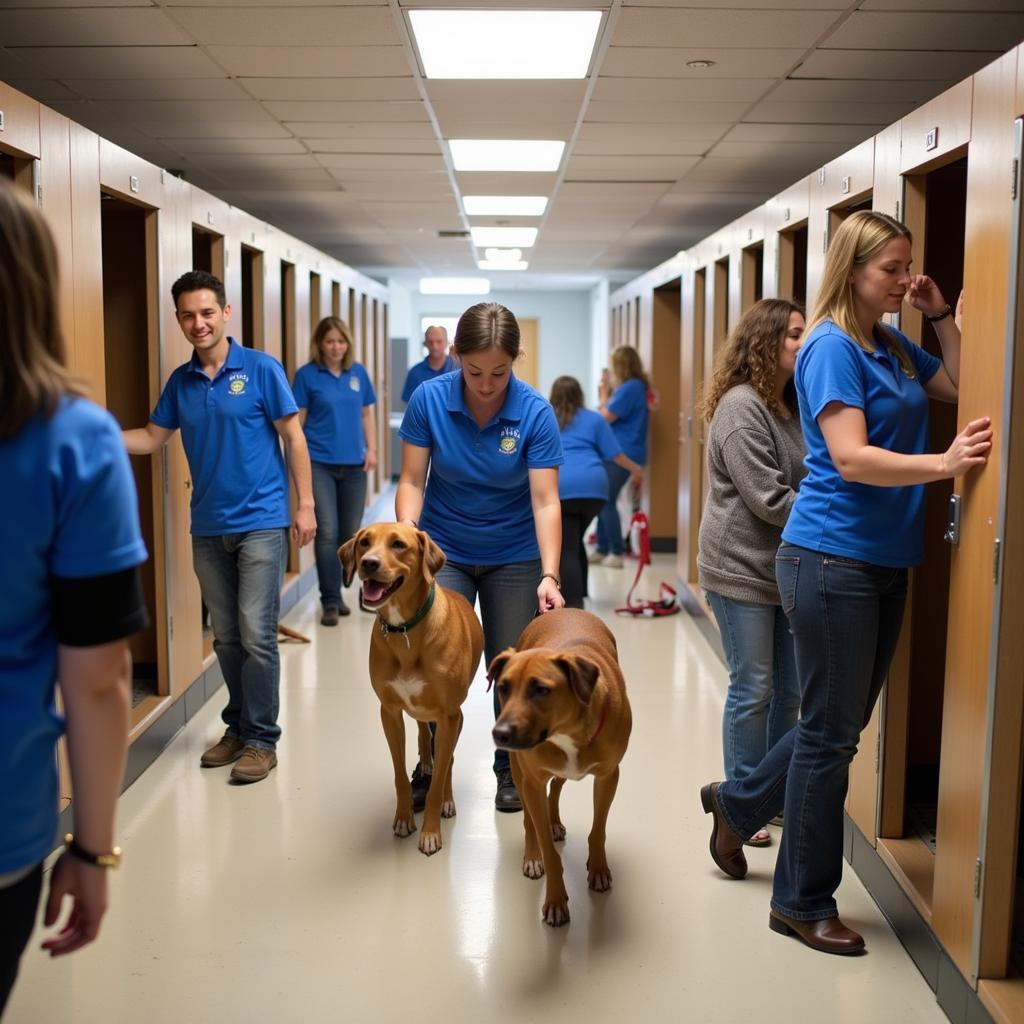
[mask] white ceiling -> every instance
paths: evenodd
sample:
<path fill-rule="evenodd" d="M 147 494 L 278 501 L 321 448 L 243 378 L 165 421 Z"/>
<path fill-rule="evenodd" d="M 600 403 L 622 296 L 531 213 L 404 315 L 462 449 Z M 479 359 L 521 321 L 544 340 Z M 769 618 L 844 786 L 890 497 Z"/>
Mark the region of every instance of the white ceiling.
<path fill-rule="evenodd" d="M 527 275 L 504 274 L 495 287 L 561 281 L 578 288 L 602 275 L 625 280 L 688 246 L 984 65 L 1024 38 L 1024 0 L 563 0 L 121 0 L 0 0 L 0 78 L 162 167 L 182 170 L 188 179 L 373 275 L 474 272 L 474 251 L 467 239 L 438 237 L 470 226 L 457 201 L 460 194 L 542 194 L 553 196 L 545 218 L 515 218 L 507 223 L 541 227 Z M 406 17 L 409 7 L 599 8 L 606 12 L 589 79 L 582 81 L 464 81 L 423 79 Z M 445 138 L 562 138 L 570 144 L 556 174 L 454 173 Z M 715 61 L 707 70 L 686 67 L 696 59 Z M 472 224 L 502 224 L 497 218 L 473 218 Z"/>

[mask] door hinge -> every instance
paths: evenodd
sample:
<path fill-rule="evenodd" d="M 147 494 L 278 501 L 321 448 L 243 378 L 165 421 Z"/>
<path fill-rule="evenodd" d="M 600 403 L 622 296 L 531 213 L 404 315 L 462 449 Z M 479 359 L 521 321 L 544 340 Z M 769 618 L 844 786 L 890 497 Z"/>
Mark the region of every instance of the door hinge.
<path fill-rule="evenodd" d="M 168 493 L 169 483 L 168 460 L 167 452 L 164 451 L 161 458 L 163 490 L 165 495 Z"/>
<path fill-rule="evenodd" d="M 881 739 L 881 738 L 880 735 L 876 735 L 875 746 L 875 772 L 876 776 L 880 770 Z"/>
<path fill-rule="evenodd" d="M 1012 161 L 1011 199 L 1016 200 L 1018 192 L 1019 164 L 1019 159 L 1015 157 Z"/>
<path fill-rule="evenodd" d="M 898 198 L 895 203 L 895 219 L 898 220 L 900 219 L 901 202 Z"/>
<path fill-rule="evenodd" d="M 829 233 L 827 227 L 823 234 L 823 252 L 827 254 L 829 242 Z"/>
<path fill-rule="evenodd" d="M 993 571 L 993 581 L 995 585 L 999 583 L 1001 563 L 1001 540 L 997 537 L 994 542 Z"/>
<path fill-rule="evenodd" d="M 169 639 L 173 641 L 174 635 L 174 618 L 172 614 L 169 618 Z"/>
<path fill-rule="evenodd" d="M 982 859 L 976 859 L 974 874 L 974 897 L 980 899 L 982 874 Z"/>

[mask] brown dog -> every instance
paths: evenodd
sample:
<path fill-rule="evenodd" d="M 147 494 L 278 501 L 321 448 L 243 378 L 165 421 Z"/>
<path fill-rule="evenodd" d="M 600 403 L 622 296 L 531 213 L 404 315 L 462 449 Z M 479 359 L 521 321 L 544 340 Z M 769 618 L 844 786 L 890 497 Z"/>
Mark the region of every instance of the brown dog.
<path fill-rule="evenodd" d="M 410 780 L 406 770 L 404 712 L 419 723 L 419 755 L 424 772 L 433 768 L 418 847 L 428 857 L 441 849 L 440 819 L 456 815 L 451 776 L 454 750 L 464 721 L 461 709 L 483 651 L 483 634 L 473 609 L 462 596 L 435 583 L 435 576 L 446 560 L 442 550 L 423 532 L 405 524 L 379 523 L 364 528 L 338 550 L 347 586 L 358 571 L 364 607 L 375 609 L 378 618 L 370 643 L 369 666 L 372 685 L 381 703 L 381 719 L 393 762 L 397 803 L 393 826 L 394 835 L 405 838 L 416 830 Z M 436 723 L 435 752 L 432 758 L 428 723 Z"/>
<path fill-rule="evenodd" d="M 551 926 L 561 926 L 569 922 L 568 899 L 563 880 L 562 863 L 554 845 L 567 834 L 559 815 L 559 796 L 565 780 L 594 775 L 594 819 L 588 842 L 588 882 L 591 890 L 606 891 L 613 881 L 605 853 L 605 825 L 618 782 L 620 762 L 626 750 L 631 729 L 631 714 L 613 635 L 600 619 L 586 611 L 566 608 L 548 612 L 533 620 L 521 635 L 517 649 L 510 648 L 494 657 L 487 674 L 497 687 L 502 711 L 492 731 L 496 746 L 510 751 L 511 770 L 524 804 L 525 842 L 523 873 L 533 879 L 548 875 L 542 919 Z M 551 779 L 550 794 L 544 793 Z"/>

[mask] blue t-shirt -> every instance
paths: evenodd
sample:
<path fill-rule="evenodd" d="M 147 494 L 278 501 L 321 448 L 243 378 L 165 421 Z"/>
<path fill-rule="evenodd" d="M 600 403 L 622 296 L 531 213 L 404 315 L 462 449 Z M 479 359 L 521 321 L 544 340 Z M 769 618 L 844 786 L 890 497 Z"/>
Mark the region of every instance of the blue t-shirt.
<path fill-rule="evenodd" d="M 168 430 L 180 429 L 193 483 L 191 506 L 191 533 L 196 536 L 217 536 L 290 526 L 286 467 L 274 421 L 298 411 L 281 364 L 271 355 L 244 347 L 230 338 L 231 343 L 225 363 L 211 381 L 194 356 L 172 373 L 150 418 L 153 423 Z"/>
<path fill-rule="evenodd" d="M 559 495 L 562 500 L 593 498 L 607 500 L 609 495 L 609 482 L 604 463 L 621 454 L 622 450 L 608 422 L 597 412 L 581 408 L 570 422 L 560 431 L 565 462 L 559 473 Z"/>
<path fill-rule="evenodd" d="M 832 461 L 817 420 L 826 405 L 835 401 L 864 411 L 869 445 L 904 454 L 924 454 L 928 444 L 928 399 L 923 386 L 939 369 L 942 362 L 896 331 L 890 329 L 916 366 L 917 380 L 907 377 L 895 356 L 883 349 L 868 354 L 832 321 L 823 321 L 806 338 L 797 359 L 795 377 L 803 433 L 807 448 L 806 471 L 781 539 L 817 551 L 893 568 L 915 566 L 923 558 L 923 515 L 924 485 L 889 487 L 844 481 Z"/>
<path fill-rule="evenodd" d="M 428 360 L 429 356 L 409 369 L 402 391 L 401 398 L 402 402 L 408 402 L 416 388 L 422 383 L 452 371 L 458 368 L 458 364 L 451 356 L 447 356 L 444 363 L 440 369 L 436 370 L 430 367 Z"/>
<path fill-rule="evenodd" d="M 472 565 L 500 565 L 539 559 L 527 470 L 559 466 L 564 462 L 558 428 L 551 405 L 535 390 L 511 375 L 504 404 L 498 413 L 480 430 L 465 404 L 461 369 L 422 384 L 413 394 L 399 434 L 407 443 L 430 450 L 430 466 L 419 524 L 453 562 Z"/>
<path fill-rule="evenodd" d="M 362 419 L 363 408 L 376 403 L 376 396 L 370 380 L 363 366 L 357 362 L 337 377 L 325 367 L 311 361 L 297 371 L 293 384 L 294 396 L 299 408 L 309 410 L 304 428 L 311 459 L 320 463 L 361 466 L 364 462 L 367 448 Z"/>
<path fill-rule="evenodd" d="M 647 458 L 648 409 L 647 402 L 647 390 L 642 381 L 636 378 L 631 378 L 616 388 L 608 403 L 607 409 L 618 418 L 611 423 L 612 431 L 624 452 L 628 457 L 642 466 L 646 464 Z"/>
<path fill-rule="evenodd" d="M 0 772 L 0 875 L 38 864 L 53 848 L 57 828 L 58 786 L 55 745 L 64 728 L 54 703 L 58 642 L 52 626 L 51 578 L 85 578 L 123 571 L 145 561 L 147 554 L 141 536 L 135 483 L 119 430 L 111 415 L 84 399 L 65 397 L 50 420 L 38 413 L 14 437 L 0 441 L 0 475 L 9 496 L 0 505 L 0 533 L 6 540 L 0 547 Z"/>

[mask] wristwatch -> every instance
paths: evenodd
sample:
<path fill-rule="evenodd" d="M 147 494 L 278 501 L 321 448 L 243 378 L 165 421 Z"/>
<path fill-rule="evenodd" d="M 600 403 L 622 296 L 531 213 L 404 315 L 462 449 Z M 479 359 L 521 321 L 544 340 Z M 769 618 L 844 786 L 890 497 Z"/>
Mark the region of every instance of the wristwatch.
<path fill-rule="evenodd" d="M 108 869 L 116 869 L 120 867 L 122 859 L 122 849 L 116 846 L 108 853 L 96 854 L 83 848 L 75 839 L 72 833 L 67 833 L 64 838 L 65 847 L 71 855 L 93 866 Z"/>

